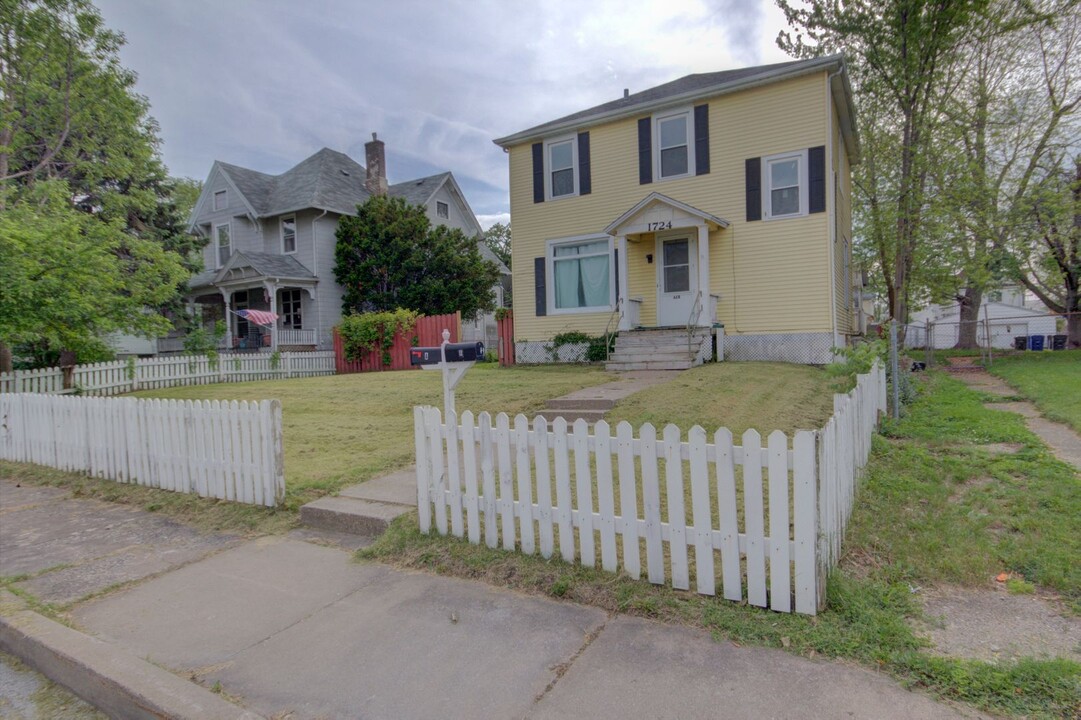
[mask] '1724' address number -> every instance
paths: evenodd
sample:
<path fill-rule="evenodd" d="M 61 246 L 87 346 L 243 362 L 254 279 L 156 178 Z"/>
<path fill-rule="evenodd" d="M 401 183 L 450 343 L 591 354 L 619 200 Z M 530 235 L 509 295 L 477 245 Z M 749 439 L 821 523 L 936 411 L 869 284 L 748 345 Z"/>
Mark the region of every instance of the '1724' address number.
<path fill-rule="evenodd" d="M 672 228 L 672 221 L 667 221 L 665 222 L 651 222 L 647 223 L 648 231 L 666 230 Z"/>

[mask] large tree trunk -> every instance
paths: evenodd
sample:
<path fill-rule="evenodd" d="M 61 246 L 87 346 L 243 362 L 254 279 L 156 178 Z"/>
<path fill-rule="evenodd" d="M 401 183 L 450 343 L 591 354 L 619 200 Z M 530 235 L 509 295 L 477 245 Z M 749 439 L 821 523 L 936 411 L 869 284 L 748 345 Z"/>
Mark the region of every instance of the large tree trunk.
<path fill-rule="evenodd" d="M 1070 349 L 1081 349 L 1081 311 L 1068 316 L 1067 321 L 1067 347 Z"/>
<path fill-rule="evenodd" d="M 960 309 L 958 335 L 958 339 L 955 348 L 960 349 L 975 349 L 979 347 L 978 338 L 979 316 L 982 303 L 982 289 L 971 287 L 967 287 L 959 298 Z"/>
<path fill-rule="evenodd" d="M 0 373 L 9 373 L 13 372 L 13 358 L 10 346 L 0 342 Z"/>

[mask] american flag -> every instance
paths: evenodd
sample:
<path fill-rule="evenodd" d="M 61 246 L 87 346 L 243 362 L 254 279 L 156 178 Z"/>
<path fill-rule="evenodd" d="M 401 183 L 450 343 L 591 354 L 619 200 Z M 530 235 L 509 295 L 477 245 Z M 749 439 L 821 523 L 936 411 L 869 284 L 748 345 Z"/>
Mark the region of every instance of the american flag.
<path fill-rule="evenodd" d="M 272 312 L 259 310 L 247 309 L 240 309 L 236 314 L 258 325 L 272 327 L 279 316 Z"/>

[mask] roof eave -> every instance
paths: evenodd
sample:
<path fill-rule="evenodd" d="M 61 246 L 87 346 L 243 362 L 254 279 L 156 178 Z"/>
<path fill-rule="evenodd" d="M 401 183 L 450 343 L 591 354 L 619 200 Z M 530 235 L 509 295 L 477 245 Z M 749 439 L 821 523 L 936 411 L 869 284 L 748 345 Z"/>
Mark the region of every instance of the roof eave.
<path fill-rule="evenodd" d="M 813 73 L 836 66 L 844 68 L 842 55 L 829 55 L 798 66 L 771 71 L 749 77 L 626 107 L 553 125 L 544 124 L 507 136 L 493 140 L 494 144 L 505 149 L 515 145 L 542 139 L 573 129 L 587 128 L 626 117 L 632 117 L 668 107 L 680 105 L 697 99 L 722 95 Z"/>

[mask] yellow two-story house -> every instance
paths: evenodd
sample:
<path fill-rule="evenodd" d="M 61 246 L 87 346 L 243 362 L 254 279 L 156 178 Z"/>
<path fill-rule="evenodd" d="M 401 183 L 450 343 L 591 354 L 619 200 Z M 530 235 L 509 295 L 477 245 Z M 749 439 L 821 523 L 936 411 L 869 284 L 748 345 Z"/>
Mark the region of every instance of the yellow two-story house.
<path fill-rule="evenodd" d="M 689 76 L 494 140 L 509 153 L 515 331 L 518 362 L 542 362 L 553 358 L 552 337 L 576 330 L 593 336 L 620 331 L 612 369 L 688 367 L 710 356 L 716 335 L 722 335 L 725 358 L 824 363 L 858 331 L 851 259 L 851 167 L 860 157 L 850 85 L 842 57 L 829 57 Z"/>

